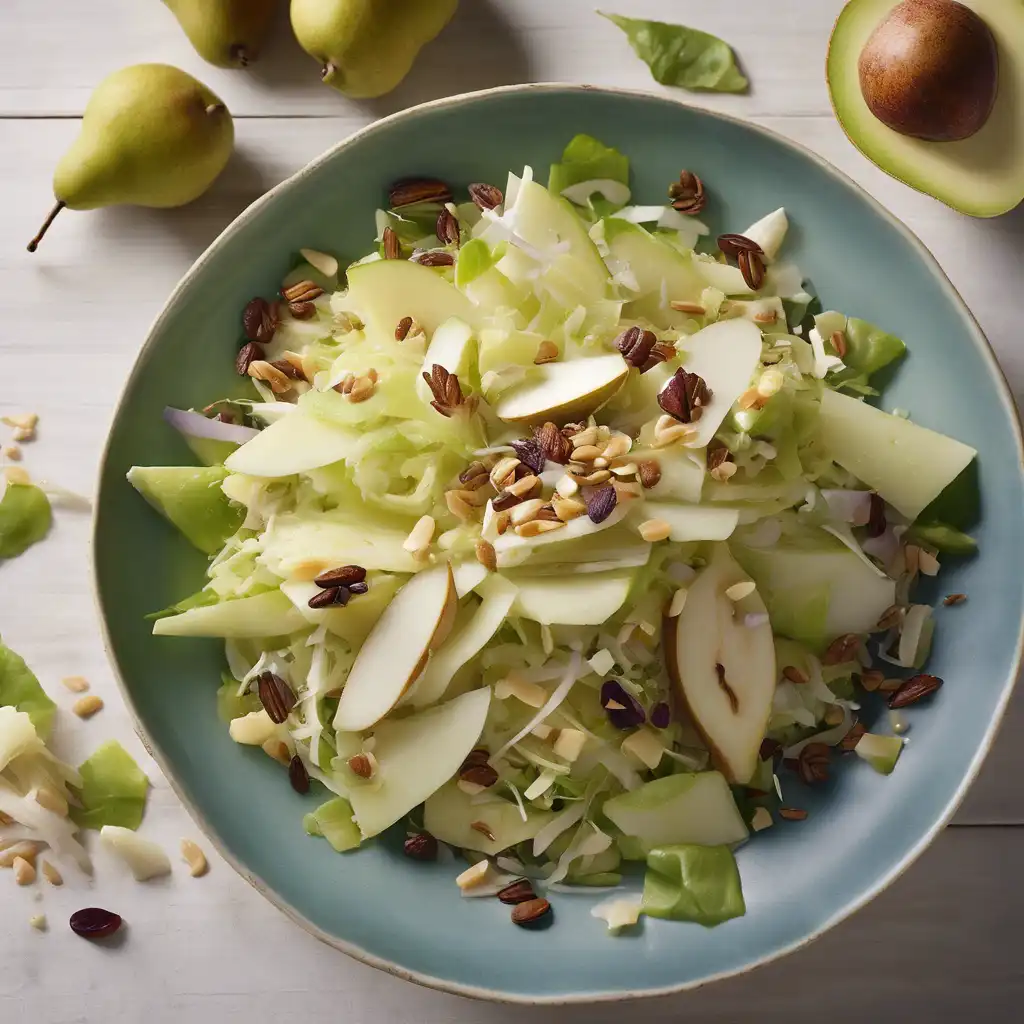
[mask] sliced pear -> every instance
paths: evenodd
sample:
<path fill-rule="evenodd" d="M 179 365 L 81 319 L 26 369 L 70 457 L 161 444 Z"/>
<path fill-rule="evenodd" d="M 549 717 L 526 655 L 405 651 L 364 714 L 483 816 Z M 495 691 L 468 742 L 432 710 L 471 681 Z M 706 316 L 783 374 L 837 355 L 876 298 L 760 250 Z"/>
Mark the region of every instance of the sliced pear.
<path fill-rule="evenodd" d="M 760 363 L 762 348 L 762 334 L 752 322 L 742 319 L 732 319 L 712 324 L 685 340 L 686 354 L 684 358 L 685 369 L 702 377 L 713 394 L 694 426 L 695 435 L 686 445 L 692 448 L 704 448 L 712 439 L 737 399 L 747 390 Z"/>
<path fill-rule="evenodd" d="M 303 580 L 289 580 L 282 583 L 281 588 L 308 622 L 318 625 L 323 623 L 330 632 L 344 639 L 356 648 L 360 647 L 401 585 L 400 577 L 380 573 L 372 579 L 367 593 L 351 600 L 344 606 L 334 606 L 321 609 L 309 608 L 308 599 L 323 591 L 314 582 Z"/>
<path fill-rule="evenodd" d="M 453 776 L 479 739 L 490 703 L 491 691 L 485 688 L 466 693 L 444 704 L 427 709 L 407 718 L 382 722 L 375 732 L 374 755 L 378 763 L 377 786 L 354 786 L 349 796 L 357 823 L 364 838 L 379 834 L 426 800 Z"/>
<path fill-rule="evenodd" d="M 720 263 L 711 258 L 695 257 L 693 266 L 702 279 L 705 285 L 715 288 L 729 296 L 754 294 L 746 283 L 741 272 L 737 267 L 724 263 Z"/>
<path fill-rule="evenodd" d="M 547 364 L 529 381 L 503 394 L 494 409 L 499 419 L 515 423 L 539 423 L 549 420 L 561 422 L 583 418 L 593 413 L 612 398 L 626 379 L 630 367 L 619 354 L 611 354 Z"/>
<path fill-rule="evenodd" d="M 524 576 L 514 573 L 507 576 L 519 588 L 512 613 L 543 624 L 584 625 L 600 625 L 616 613 L 625 601 L 635 577 L 635 571 L 627 569 L 618 571 L 564 576 Z"/>
<path fill-rule="evenodd" d="M 496 797 L 478 803 L 459 789 L 454 780 L 441 787 L 428 798 L 424 807 L 424 829 L 438 840 L 458 848 L 478 851 L 488 856 L 493 856 L 508 848 L 530 840 L 554 817 L 553 813 L 527 807 L 525 822 L 516 804 Z M 495 839 L 490 839 L 472 825 L 476 822 L 483 822 Z"/>
<path fill-rule="evenodd" d="M 228 470 L 262 478 L 276 478 L 304 472 L 337 462 L 347 457 L 360 440 L 360 434 L 306 414 L 301 409 L 274 422 L 231 454 L 224 464 Z"/>
<path fill-rule="evenodd" d="M 179 614 L 158 619 L 153 623 L 153 634 L 159 636 L 175 636 L 241 638 L 257 638 L 279 636 L 295 632 L 304 626 L 305 620 L 286 595 L 279 590 L 273 590 L 251 597 L 226 601 L 213 605 L 193 608 Z"/>
<path fill-rule="evenodd" d="M 596 523 L 585 515 L 569 521 L 563 528 L 541 534 L 535 537 L 521 537 L 510 530 L 495 539 L 493 543 L 497 557 L 498 567 L 502 569 L 523 564 L 537 549 L 557 544 L 562 545 L 599 533 L 615 526 L 623 520 L 629 510 L 629 505 L 624 503 L 617 506 L 609 516 L 600 523 Z"/>
<path fill-rule="evenodd" d="M 489 575 L 487 570 L 479 561 L 474 560 L 460 563 L 452 567 L 457 594 L 460 600 L 478 589 L 480 585 Z"/>
<path fill-rule="evenodd" d="M 516 586 L 501 576 L 492 575 L 481 588 L 483 600 L 469 621 L 440 646 L 408 693 L 408 701 L 417 707 L 425 707 L 442 699 L 454 675 L 476 655 L 500 628 L 513 605 L 517 591 Z"/>
<path fill-rule="evenodd" d="M 195 547 L 208 554 L 213 554 L 222 547 L 226 539 L 236 532 L 245 518 L 245 510 L 230 500 L 220 487 L 228 473 L 224 467 L 135 467 L 129 469 L 127 479 L 146 501 L 182 532 Z"/>
<path fill-rule="evenodd" d="M 960 442 L 907 420 L 884 412 L 857 399 L 826 389 L 822 396 L 819 424 L 820 438 L 825 449 L 834 460 L 868 486 L 906 517 L 913 520 L 959 475 L 976 456 L 976 450 Z"/>
<path fill-rule="evenodd" d="M 904 746 L 904 740 L 898 736 L 890 736 L 868 733 L 864 733 L 854 748 L 855 753 L 870 764 L 873 769 L 883 775 L 890 775 L 895 767 Z"/>
<path fill-rule="evenodd" d="M 449 372 L 460 376 L 464 381 L 472 353 L 473 329 L 465 320 L 454 317 L 443 322 L 433 333 L 423 361 L 422 371 L 429 374 L 435 364 L 442 366 Z M 416 389 L 422 400 L 428 404 L 432 397 L 429 387 L 421 374 L 416 381 Z"/>
<path fill-rule="evenodd" d="M 789 225 L 788 217 L 784 208 L 779 208 L 763 217 L 742 232 L 744 236 L 760 245 L 768 262 L 776 258 L 788 231 Z"/>
<path fill-rule="evenodd" d="M 411 573 L 419 571 L 423 564 L 402 547 L 409 532 L 382 525 L 373 525 L 343 512 L 330 512 L 305 515 L 288 513 L 275 517 L 265 533 L 261 562 L 275 574 L 284 578 L 296 577 L 311 578 L 303 575 L 302 569 L 310 564 L 329 568 L 353 563 L 369 570 Z"/>
<path fill-rule="evenodd" d="M 663 620 L 663 643 L 668 673 L 676 693 L 711 752 L 713 762 L 730 783 L 746 783 L 756 768 L 771 708 L 776 679 L 775 647 L 763 600 L 756 591 L 735 604 L 724 592 L 731 585 L 750 579 L 723 544 L 715 544 L 710 562 L 692 583 L 681 615 Z M 762 615 L 764 620 L 748 626 L 747 614 Z"/>
<path fill-rule="evenodd" d="M 396 594 L 360 648 L 343 689 L 333 724 L 337 731 L 356 732 L 369 729 L 389 712 L 426 666 L 431 653 L 443 643 L 451 629 L 457 609 L 457 597 L 450 562 L 416 575 Z"/>
<path fill-rule="evenodd" d="M 655 847 L 679 844 L 690 844 L 707 846 L 730 845 L 747 839 L 748 831 L 725 778 L 718 771 L 682 773 L 650 781 L 638 788 L 607 800 L 601 811 L 626 835 L 638 839 L 646 852 Z"/>
<path fill-rule="evenodd" d="M 672 541 L 683 543 L 694 541 L 724 541 L 731 536 L 739 522 L 739 511 L 735 509 L 701 505 L 680 504 L 647 500 L 642 503 L 633 514 L 634 519 L 659 519 L 669 524 L 671 531 L 669 537 Z"/>
<path fill-rule="evenodd" d="M 380 260 L 351 267 L 347 274 L 349 286 L 344 308 L 353 310 L 364 322 L 368 336 L 378 343 L 390 339 L 393 344 L 396 324 L 405 316 L 410 316 L 423 327 L 429 338 L 445 320 L 454 316 L 476 327 L 479 314 L 472 302 L 435 270 L 407 260 Z"/>

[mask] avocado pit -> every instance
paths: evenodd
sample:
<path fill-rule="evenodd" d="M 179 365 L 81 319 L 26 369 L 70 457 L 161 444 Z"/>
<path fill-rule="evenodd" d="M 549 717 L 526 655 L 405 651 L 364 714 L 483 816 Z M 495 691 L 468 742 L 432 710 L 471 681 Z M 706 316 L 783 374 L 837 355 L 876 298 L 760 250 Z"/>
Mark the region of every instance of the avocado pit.
<path fill-rule="evenodd" d="M 995 38 L 985 21 L 971 9 L 953 0 L 902 0 L 874 30 L 860 54 L 858 69 L 861 91 L 868 108 L 876 118 L 900 134 L 932 141 L 956 141 L 975 135 L 989 119 L 997 94 L 999 58 Z"/>

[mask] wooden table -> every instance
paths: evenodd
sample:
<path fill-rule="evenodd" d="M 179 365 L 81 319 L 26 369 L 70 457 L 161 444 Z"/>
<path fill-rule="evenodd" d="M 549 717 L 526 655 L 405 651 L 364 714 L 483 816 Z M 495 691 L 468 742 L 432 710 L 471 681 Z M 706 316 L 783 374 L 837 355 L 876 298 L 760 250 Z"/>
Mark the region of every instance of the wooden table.
<path fill-rule="evenodd" d="M 26 465 L 37 475 L 90 495 L 114 402 L 147 329 L 178 277 L 242 208 L 311 158 L 375 117 L 438 96 L 515 82 L 555 80 L 657 89 L 618 31 L 582 0 L 470 0 L 396 94 L 375 102 L 352 103 L 319 84 L 315 64 L 298 49 L 283 17 L 266 57 L 249 73 L 213 69 L 198 59 L 161 3 L 135 0 L 4 0 L 0 10 L 0 413 L 32 410 L 42 415 L 38 441 L 26 448 Z M 91 896 L 82 882 L 44 891 L 42 902 L 0 877 L 0 1021 L 6 1024 L 100 1021 L 219 1024 L 290 1019 L 306 1021 L 540 1024 L 612 1024 L 622 1011 L 614 1006 L 537 1011 L 479 1004 L 410 986 L 348 959 L 303 934 L 214 857 L 211 876 L 146 885 L 120 880 L 108 863 Z M 1024 983 L 1019 938 L 1024 906 L 1024 790 L 1023 693 L 1014 705 L 980 779 L 952 825 L 903 881 L 810 948 L 770 967 L 689 995 L 646 1003 L 640 1011 L 657 1021 L 738 1022 L 905 1020 L 1007 1022 L 1023 1019 Z M 649 0 L 620 2 L 617 10 L 696 25 L 727 38 L 741 55 L 754 87 L 749 96 L 701 96 L 688 99 L 764 124 L 814 149 L 848 173 L 907 222 L 935 252 L 987 332 L 1018 395 L 1024 386 L 1020 293 L 1024 250 L 1024 208 L 993 222 L 971 221 L 885 177 L 850 146 L 830 113 L 822 69 L 827 39 L 841 0 Z M 129 209 L 63 214 L 34 258 L 23 250 L 51 202 L 50 172 L 71 140 L 92 87 L 109 71 L 140 61 L 166 61 L 194 73 L 219 93 L 235 115 L 238 146 L 229 168 L 210 193 L 186 209 L 163 212 Z M 171 849 L 196 830 L 132 732 L 101 647 L 89 579 L 89 516 L 62 510 L 49 540 L 0 570 L 0 629 L 63 707 L 58 747 L 72 761 L 114 735 L 138 757 L 155 784 L 143 832 Z M 116 907 L 132 924 L 123 949 L 102 951 L 74 939 L 63 921 L 88 900 Z M 84 674 L 108 703 L 104 712 L 85 725 L 66 712 L 73 698 L 57 684 L 67 674 Z M 27 918 L 43 910 L 53 923 L 49 935 L 30 930 Z"/>

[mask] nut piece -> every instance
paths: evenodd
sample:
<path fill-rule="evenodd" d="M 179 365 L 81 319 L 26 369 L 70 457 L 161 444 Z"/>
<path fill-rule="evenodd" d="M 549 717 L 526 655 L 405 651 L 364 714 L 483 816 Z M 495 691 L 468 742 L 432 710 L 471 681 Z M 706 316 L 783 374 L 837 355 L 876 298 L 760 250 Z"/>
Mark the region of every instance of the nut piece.
<path fill-rule="evenodd" d="M 514 482 L 516 468 L 521 464 L 519 459 L 512 456 L 505 456 L 498 461 L 490 471 L 489 478 L 493 487 L 500 492 L 509 484 Z"/>
<path fill-rule="evenodd" d="M 20 858 L 34 864 L 41 845 L 31 841 L 20 841 L 0 851 L 0 868 L 9 868 L 13 866 L 15 860 Z"/>
<path fill-rule="evenodd" d="M 651 519 L 640 524 L 638 531 L 643 540 L 649 543 L 655 543 L 668 539 L 671 532 L 671 527 L 669 523 L 659 519 Z"/>
<path fill-rule="evenodd" d="M 14 858 L 12 866 L 16 883 L 20 886 L 26 886 L 33 883 L 36 878 L 36 870 L 32 863 L 20 856 Z"/>
<path fill-rule="evenodd" d="M 534 359 L 534 364 L 541 365 L 557 360 L 560 354 L 557 344 L 549 340 L 545 340 L 540 343 Z"/>
<path fill-rule="evenodd" d="M 518 904 L 512 909 L 511 918 L 514 923 L 522 927 L 528 927 L 539 922 L 551 913 L 551 907 L 548 901 L 542 898 L 536 898 Z"/>
<path fill-rule="evenodd" d="M 517 905 L 537 898 L 530 880 L 526 878 L 521 878 L 507 885 L 496 894 L 498 899 L 503 903 L 509 905 Z"/>
<path fill-rule="evenodd" d="M 382 236 L 383 252 L 385 259 L 401 259 L 401 244 L 398 234 L 389 226 L 384 228 Z"/>
<path fill-rule="evenodd" d="M 797 685 L 804 685 L 809 682 L 809 678 L 806 673 L 796 666 L 792 665 L 787 665 L 782 670 L 782 674 L 785 679 Z"/>
<path fill-rule="evenodd" d="M 438 179 L 426 178 L 408 178 L 396 181 L 389 187 L 388 196 L 390 207 L 394 209 L 421 203 L 434 202 L 443 204 L 452 201 L 452 191 L 446 183 Z"/>
<path fill-rule="evenodd" d="M 820 782 L 828 781 L 829 773 L 831 750 L 825 743 L 809 743 L 802 749 L 798 758 L 798 772 L 804 783 L 810 785 Z"/>
<path fill-rule="evenodd" d="M 79 717 L 85 719 L 89 718 L 101 710 L 105 706 L 103 701 L 98 695 L 90 694 L 77 700 L 72 707 L 73 713 Z"/>
<path fill-rule="evenodd" d="M 439 214 L 435 226 L 435 233 L 442 244 L 458 246 L 460 241 L 460 227 L 457 217 L 445 206 Z"/>
<path fill-rule="evenodd" d="M 686 424 L 696 422 L 713 396 L 704 379 L 698 375 L 679 368 L 675 373 L 663 390 L 659 393 L 657 401 L 663 411 L 680 422 Z"/>
<path fill-rule="evenodd" d="M 658 461 L 651 459 L 641 460 L 637 465 L 639 478 L 642 485 L 645 489 L 653 488 L 657 485 L 661 478 L 661 469 Z"/>
<path fill-rule="evenodd" d="M 429 548 L 437 524 L 431 515 L 424 515 L 417 522 L 403 543 L 403 549 L 419 557 L 423 557 Z"/>
<path fill-rule="evenodd" d="M 201 848 L 193 840 L 185 838 L 181 840 L 180 850 L 183 859 L 188 866 L 191 877 L 197 878 L 206 874 L 209 869 L 209 864 Z"/>
<path fill-rule="evenodd" d="M 700 177 L 685 169 L 680 172 L 679 181 L 669 186 L 668 193 L 673 208 L 686 215 L 695 215 L 700 213 L 706 205 L 706 197 L 704 187 Z"/>
<path fill-rule="evenodd" d="M 469 197 L 480 210 L 491 210 L 502 204 L 504 200 L 503 192 L 495 186 L 485 183 L 473 183 L 468 186 Z"/>
<path fill-rule="evenodd" d="M 373 777 L 375 769 L 376 760 L 371 753 L 361 752 L 349 758 L 347 762 L 348 768 L 358 777 L 364 779 L 369 779 Z"/>
<path fill-rule="evenodd" d="M 248 365 L 246 372 L 251 378 L 267 383 L 275 394 L 282 394 L 292 389 L 292 382 L 287 375 L 271 363 L 263 359 L 253 359 Z"/>
<path fill-rule="evenodd" d="M 490 863 L 484 859 L 477 862 L 457 876 L 456 883 L 462 891 L 470 890 L 478 887 L 484 883 L 490 873 Z"/>
<path fill-rule="evenodd" d="M 497 570 L 497 558 L 495 549 L 491 543 L 485 540 L 481 539 L 476 542 L 475 549 L 475 554 L 479 563 L 483 565 L 489 572 L 493 572 Z"/>
<path fill-rule="evenodd" d="M 281 290 L 281 296 L 288 304 L 311 302 L 323 294 L 323 289 L 310 280 L 303 280 Z"/>
<path fill-rule="evenodd" d="M 890 697 L 888 703 L 889 708 L 894 710 L 908 706 L 937 691 L 943 684 L 943 680 L 938 676 L 922 673 L 906 679 Z"/>
<path fill-rule="evenodd" d="M 436 860 L 438 852 L 438 844 L 436 839 L 430 834 L 426 832 L 419 832 L 411 835 L 404 841 L 403 850 L 406 856 L 419 861 L 431 861 Z"/>
<path fill-rule="evenodd" d="M 829 646 L 822 657 L 821 661 L 822 665 L 830 666 L 844 663 L 855 659 L 862 643 L 860 636 L 856 634 L 845 634 L 835 639 Z"/>
<path fill-rule="evenodd" d="M 13 440 L 17 442 L 25 442 L 34 440 L 36 435 L 35 431 L 39 418 L 36 413 L 26 413 L 0 417 L 1 421 L 13 428 Z"/>
<path fill-rule="evenodd" d="M 41 865 L 41 873 L 48 883 L 56 887 L 63 886 L 63 878 L 58 868 L 48 861 L 44 860 Z"/>
<path fill-rule="evenodd" d="M 89 690 L 89 683 L 83 676 L 70 676 L 61 678 L 61 683 L 70 691 L 76 693 L 83 693 Z"/>
<path fill-rule="evenodd" d="M 35 796 L 36 802 L 45 809 L 61 817 L 67 817 L 69 811 L 68 802 L 61 794 L 51 787 L 43 785 L 37 790 Z"/>

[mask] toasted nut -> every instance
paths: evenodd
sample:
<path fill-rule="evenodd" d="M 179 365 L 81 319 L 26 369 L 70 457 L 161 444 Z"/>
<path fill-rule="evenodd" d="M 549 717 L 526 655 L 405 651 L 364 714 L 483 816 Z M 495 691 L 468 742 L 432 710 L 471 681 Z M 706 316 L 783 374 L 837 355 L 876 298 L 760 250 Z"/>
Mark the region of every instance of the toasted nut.
<path fill-rule="evenodd" d="M 943 600 L 943 605 L 948 607 L 958 605 L 964 603 L 967 599 L 967 595 L 962 593 L 953 593 L 946 596 Z"/>
<path fill-rule="evenodd" d="M 660 464 L 655 460 L 651 459 L 643 460 L 638 463 L 638 475 L 641 483 L 644 488 L 651 488 L 657 485 L 661 478 L 661 471 Z"/>
<path fill-rule="evenodd" d="M 613 475 L 620 478 L 626 478 L 634 476 L 638 473 L 639 469 L 638 464 L 634 462 L 626 462 L 620 464 L 611 466 L 610 470 Z"/>
<path fill-rule="evenodd" d="M 528 927 L 547 917 L 551 912 L 550 902 L 542 898 L 537 898 L 517 904 L 511 912 L 511 918 L 514 923 L 522 927 Z"/>
<path fill-rule="evenodd" d="M 36 878 L 36 870 L 33 864 L 22 857 L 15 857 L 12 865 L 16 882 L 20 886 L 25 886 L 33 883 Z"/>
<path fill-rule="evenodd" d="M 83 676 L 69 676 L 61 679 L 62 684 L 70 691 L 76 693 L 83 693 L 89 690 L 89 683 Z"/>
<path fill-rule="evenodd" d="M 700 303 L 685 301 L 670 301 L 669 305 L 673 310 L 689 314 L 695 316 L 704 316 L 706 311 L 704 306 Z"/>
<path fill-rule="evenodd" d="M 72 707 L 73 713 L 79 717 L 85 719 L 90 717 L 100 711 L 105 706 L 102 700 L 98 695 L 90 694 L 77 700 Z"/>
<path fill-rule="evenodd" d="M 41 865 L 41 873 L 48 883 L 56 887 L 63 886 L 63 878 L 58 868 L 48 861 L 44 860 Z"/>
<path fill-rule="evenodd" d="M 364 779 L 371 779 L 375 773 L 377 763 L 375 758 L 372 753 L 365 751 L 348 758 L 347 764 L 348 768 L 358 777 Z"/>
<path fill-rule="evenodd" d="M 16 444 L 4 446 L 0 451 L 4 458 L 5 458 L 11 461 L 21 461 L 22 457 L 22 451 Z"/>
<path fill-rule="evenodd" d="M 598 469 L 586 475 L 581 475 L 572 471 L 570 474 L 576 483 L 582 486 L 595 486 L 611 479 L 611 473 L 605 469 Z"/>
<path fill-rule="evenodd" d="M 573 461 L 580 462 L 591 462 L 602 454 L 602 449 L 595 445 L 581 445 L 574 448 L 572 455 Z"/>
<path fill-rule="evenodd" d="M 273 759 L 284 765 L 289 765 L 291 758 L 290 751 L 286 743 L 274 736 L 272 736 L 263 743 L 261 747 L 265 753 Z"/>
<path fill-rule="evenodd" d="M 507 456 L 500 459 L 491 470 L 489 477 L 491 483 L 498 492 L 502 491 L 509 484 L 515 482 L 515 470 L 521 464 L 519 459 L 511 456 Z"/>
<path fill-rule="evenodd" d="M 641 523 L 638 529 L 639 534 L 647 543 L 654 543 L 668 539 L 671 532 L 671 527 L 669 523 L 659 519 L 652 519 Z"/>
<path fill-rule="evenodd" d="M 538 514 L 545 504 L 542 499 L 531 499 L 520 503 L 515 506 L 509 511 L 510 521 L 513 526 L 518 526 L 527 522 L 538 518 Z"/>
<path fill-rule="evenodd" d="M 200 847 L 192 840 L 186 838 L 181 840 L 180 848 L 182 857 L 189 868 L 190 875 L 195 878 L 205 875 L 209 869 L 207 858 Z"/>
<path fill-rule="evenodd" d="M 251 378 L 267 383 L 275 394 L 285 393 L 292 388 L 292 382 L 288 376 L 269 362 L 261 359 L 251 361 L 246 372 Z"/>
<path fill-rule="evenodd" d="M 474 506 L 467 501 L 464 496 L 467 492 L 456 490 L 446 492 L 445 496 L 446 504 L 450 512 L 459 519 L 463 521 L 467 521 L 473 518 L 475 512 Z"/>
<path fill-rule="evenodd" d="M 495 549 L 491 543 L 485 540 L 481 539 L 476 542 L 475 549 L 475 554 L 478 561 L 481 564 L 490 572 L 496 571 L 497 567 L 497 558 Z"/>
<path fill-rule="evenodd" d="M 612 481 L 612 486 L 616 494 L 616 501 L 626 501 L 641 497 L 643 493 L 642 487 L 640 483 L 636 481 L 632 481 L 624 482 L 616 479 Z"/>
<path fill-rule="evenodd" d="M 586 505 L 579 499 L 557 496 L 553 498 L 551 503 L 558 518 L 563 521 L 567 522 L 580 516 L 586 514 Z"/>
<path fill-rule="evenodd" d="M 41 845 L 32 841 L 19 841 L 12 844 L 0 852 L 0 868 L 11 868 L 15 861 L 20 858 L 34 864 Z"/>
<path fill-rule="evenodd" d="M 766 400 L 756 387 L 749 389 L 742 394 L 738 400 L 739 407 L 744 410 L 753 409 L 762 409 Z"/>
<path fill-rule="evenodd" d="M 42 807 L 61 817 L 67 817 L 69 809 L 67 800 L 53 788 L 46 786 L 42 786 L 36 791 L 35 798 L 37 803 Z"/>
<path fill-rule="evenodd" d="M 570 438 L 574 450 L 580 447 L 595 444 L 599 438 L 599 432 L 597 426 L 592 426 L 580 430 L 572 434 Z"/>
<path fill-rule="evenodd" d="M 346 396 L 351 403 L 358 403 L 367 400 L 375 393 L 377 383 L 368 376 L 362 376 L 355 379 L 352 387 Z"/>
<path fill-rule="evenodd" d="M 284 300 L 290 303 L 311 301 L 323 294 L 323 289 L 310 280 L 303 280 L 287 288 L 281 290 L 281 295 Z"/>
<path fill-rule="evenodd" d="M 13 440 L 20 442 L 35 440 L 35 432 L 39 419 L 38 415 L 34 413 L 26 413 L 24 414 L 16 414 L 0 417 L 3 423 L 13 428 Z"/>
<path fill-rule="evenodd" d="M 483 884 L 490 873 L 490 863 L 485 859 L 476 863 L 457 876 L 456 883 L 460 889 L 464 891 L 473 889 Z"/>
<path fill-rule="evenodd" d="M 709 475 L 718 482 L 725 483 L 729 481 L 737 472 L 737 467 L 734 462 L 724 461 L 710 470 Z"/>
<path fill-rule="evenodd" d="M 558 481 L 555 486 L 556 492 L 564 498 L 569 498 L 578 493 L 580 487 L 573 478 L 568 474 L 564 474 Z"/>
<path fill-rule="evenodd" d="M 560 353 L 557 345 L 553 341 L 545 340 L 540 343 L 537 353 L 534 359 L 535 364 L 540 365 L 554 361 L 558 359 Z"/>
<path fill-rule="evenodd" d="M 756 589 L 756 585 L 753 581 L 747 580 L 738 582 L 728 587 L 724 591 L 725 595 L 730 601 L 737 602 L 744 599 L 754 593 Z"/>
<path fill-rule="evenodd" d="M 601 454 L 603 458 L 610 460 L 618 458 L 628 453 L 632 444 L 631 440 L 626 434 L 620 433 L 616 433 L 611 438 Z"/>
<path fill-rule="evenodd" d="M 564 527 L 564 523 L 560 521 L 532 520 L 515 527 L 515 532 L 520 536 L 526 538 L 536 537 L 543 533 L 549 532 Z"/>
<path fill-rule="evenodd" d="M 803 685 L 809 683 L 809 678 L 805 672 L 796 666 L 792 665 L 787 665 L 782 670 L 782 674 L 785 679 L 797 685 Z"/>
<path fill-rule="evenodd" d="M 656 449 L 668 447 L 678 442 L 685 441 L 695 433 L 692 428 L 684 424 L 675 422 L 670 426 L 655 430 L 653 445 Z"/>
<path fill-rule="evenodd" d="M 418 554 L 424 552 L 428 549 L 433 537 L 436 525 L 434 518 L 429 515 L 424 515 L 417 522 L 403 543 L 404 550 L 414 554 Z"/>
<path fill-rule="evenodd" d="M 519 498 L 527 498 L 535 492 L 539 492 L 542 486 L 540 479 L 536 476 L 531 474 L 523 477 L 513 482 L 505 488 L 506 493 L 511 494 Z"/>

